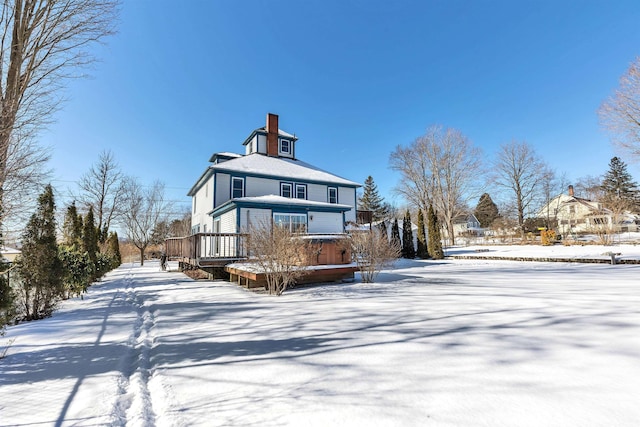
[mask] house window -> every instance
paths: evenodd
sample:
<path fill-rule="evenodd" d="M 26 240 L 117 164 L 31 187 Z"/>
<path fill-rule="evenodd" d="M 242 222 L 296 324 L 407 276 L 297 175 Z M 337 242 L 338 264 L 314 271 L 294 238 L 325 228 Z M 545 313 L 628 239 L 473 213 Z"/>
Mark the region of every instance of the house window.
<path fill-rule="evenodd" d="M 193 212 L 195 215 L 196 211 L 197 198 L 195 195 L 193 198 Z"/>
<path fill-rule="evenodd" d="M 294 233 L 305 233 L 307 229 L 307 216 L 304 214 L 290 214 L 274 213 L 273 217 L 275 225 L 289 230 Z"/>
<path fill-rule="evenodd" d="M 296 187 L 296 198 L 298 199 L 302 199 L 306 200 L 307 198 L 307 189 L 306 185 L 302 184 L 296 184 L 295 189 Z"/>
<path fill-rule="evenodd" d="M 293 185 L 290 183 L 281 183 L 280 186 L 280 196 L 288 198 L 292 198 L 293 194 Z"/>
<path fill-rule="evenodd" d="M 285 154 L 292 154 L 291 151 L 291 141 L 285 139 L 281 139 L 283 140 L 280 140 L 280 153 Z"/>
<path fill-rule="evenodd" d="M 338 202 L 338 192 L 337 188 L 333 187 L 329 187 L 328 190 L 328 202 L 333 204 L 337 204 Z"/>
<path fill-rule="evenodd" d="M 238 178 L 234 177 L 233 179 L 232 177 L 232 198 L 239 198 L 244 197 L 244 179 L 242 178 Z"/>

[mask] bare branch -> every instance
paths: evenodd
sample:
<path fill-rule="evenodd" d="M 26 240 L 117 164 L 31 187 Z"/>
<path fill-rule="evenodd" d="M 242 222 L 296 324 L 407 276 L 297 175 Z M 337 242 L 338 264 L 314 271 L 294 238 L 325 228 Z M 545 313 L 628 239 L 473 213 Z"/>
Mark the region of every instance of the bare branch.
<path fill-rule="evenodd" d="M 604 101 L 598 111 L 601 123 L 612 135 L 614 143 L 630 154 L 636 160 L 640 160 L 640 57 L 637 57 L 624 75 L 620 79 L 619 87 L 610 98 Z"/>

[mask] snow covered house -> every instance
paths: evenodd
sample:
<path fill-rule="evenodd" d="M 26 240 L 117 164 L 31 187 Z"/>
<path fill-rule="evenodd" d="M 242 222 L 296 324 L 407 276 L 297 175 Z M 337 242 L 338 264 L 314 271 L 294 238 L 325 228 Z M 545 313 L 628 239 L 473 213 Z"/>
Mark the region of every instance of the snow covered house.
<path fill-rule="evenodd" d="M 278 115 L 268 113 L 266 126 L 253 130 L 243 143 L 246 154 L 216 153 L 210 158 L 210 164 L 187 194 L 192 197 L 192 233 L 235 233 L 246 232 L 250 226 L 272 221 L 277 225 L 289 227 L 295 231 L 313 234 L 344 233 L 346 223 L 356 221 L 356 191 L 360 184 L 340 177 L 299 160 L 296 156 L 297 136 L 278 129 Z"/>
<path fill-rule="evenodd" d="M 561 194 L 551 199 L 538 213 L 538 217 L 550 220 L 557 220 L 557 232 L 561 235 L 596 232 L 604 230 L 615 232 L 638 231 L 637 216 L 629 212 L 614 213 L 597 202 L 575 196 L 574 189 L 570 184 L 567 194 Z"/>
<path fill-rule="evenodd" d="M 461 215 L 455 218 L 453 222 L 453 228 L 455 236 L 482 236 L 484 233 L 484 229 L 480 226 L 480 222 L 473 213 L 466 215 Z M 446 236 L 446 229 L 444 232 Z"/>

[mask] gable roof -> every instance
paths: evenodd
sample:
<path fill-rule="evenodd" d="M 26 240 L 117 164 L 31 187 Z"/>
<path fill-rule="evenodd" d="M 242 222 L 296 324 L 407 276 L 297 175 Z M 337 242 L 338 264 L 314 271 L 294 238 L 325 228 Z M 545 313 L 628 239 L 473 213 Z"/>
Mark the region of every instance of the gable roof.
<path fill-rule="evenodd" d="M 281 179 L 301 180 L 326 184 L 332 184 L 353 187 L 362 187 L 359 183 L 351 181 L 330 173 L 307 163 L 294 159 L 267 156 L 259 153 L 255 153 L 229 160 L 222 163 L 210 166 L 211 170 L 253 176 L 271 177 Z"/>

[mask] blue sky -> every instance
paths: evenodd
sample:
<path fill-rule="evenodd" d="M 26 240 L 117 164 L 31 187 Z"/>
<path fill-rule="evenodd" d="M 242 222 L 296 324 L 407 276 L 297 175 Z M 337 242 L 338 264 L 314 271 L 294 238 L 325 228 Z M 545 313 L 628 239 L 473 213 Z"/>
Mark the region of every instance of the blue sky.
<path fill-rule="evenodd" d="M 617 85 L 619 78 L 640 51 L 640 1 L 348 1 L 321 0 L 299 1 L 212 1 L 123 0 L 118 33 L 94 51 L 100 60 L 90 71 L 92 78 L 71 81 L 65 96 L 68 100 L 42 137 L 42 143 L 53 148 L 54 185 L 60 192 L 59 206 L 66 204 L 76 182 L 104 150 L 111 150 L 125 173 L 139 177 L 146 184 L 158 179 L 166 183 L 168 195 L 182 208 L 191 205 L 186 193 L 207 166 L 211 153 L 223 151 L 242 152 L 242 143 L 252 130 L 264 125 L 267 111 L 280 115 L 280 128 L 298 136 L 297 157 L 357 183 L 372 175 L 384 198 L 401 206 L 402 202 L 391 192 L 399 177 L 388 168 L 389 155 L 397 145 L 409 144 L 434 124 L 460 129 L 490 159 L 500 145 L 514 139 L 528 141 L 552 167 L 572 179 L 604 173 L 614 152 L 607 134 L 599 127 L 596 109 Z M 639 167 L 630 166 L 630 172 L 640 181 Z"/>

